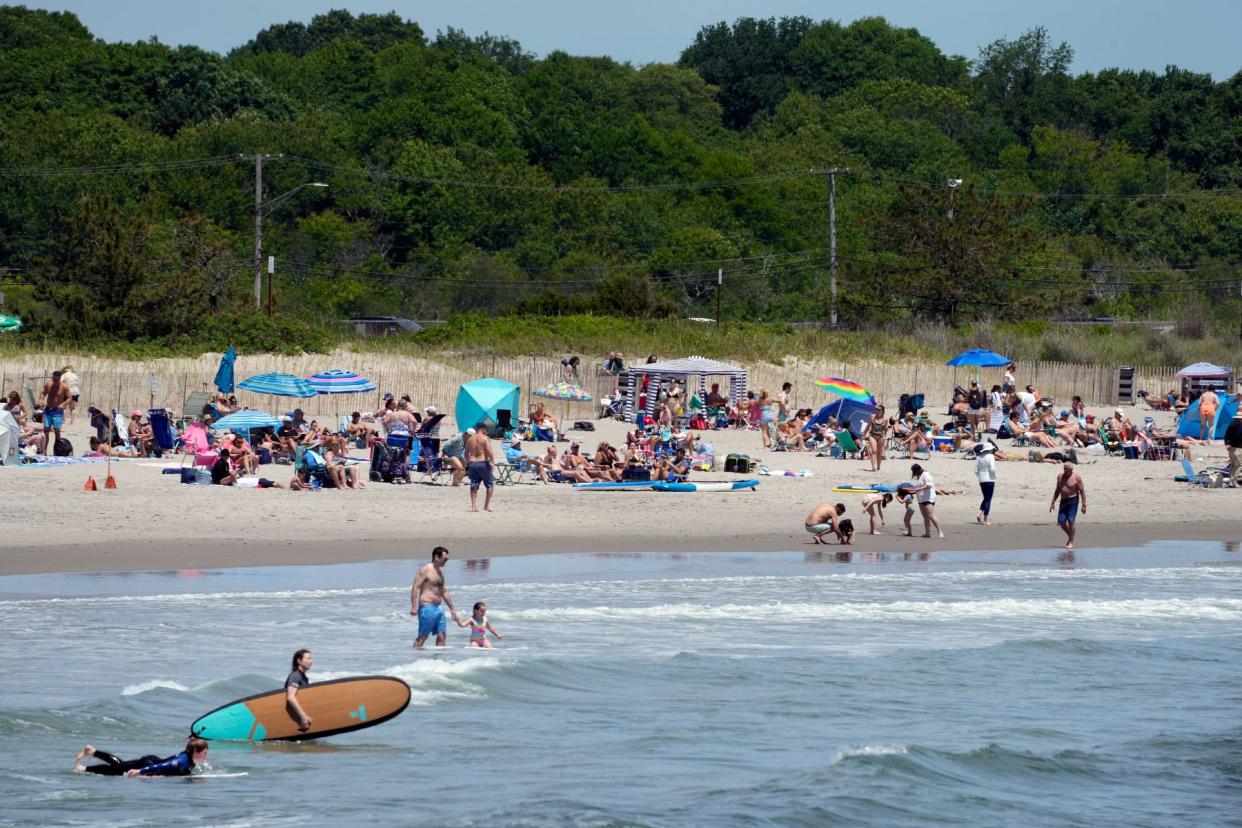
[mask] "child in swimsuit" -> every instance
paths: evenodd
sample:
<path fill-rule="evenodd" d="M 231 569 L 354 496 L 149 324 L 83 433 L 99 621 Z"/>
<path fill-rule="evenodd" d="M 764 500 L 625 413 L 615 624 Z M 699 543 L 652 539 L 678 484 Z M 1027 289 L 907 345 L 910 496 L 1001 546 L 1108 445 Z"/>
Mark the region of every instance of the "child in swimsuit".
<path fill-rule="evenodd" d="M 492 645 L 487 637 L 488 633 L 499 639 L 505 638 L 490 623 L 486 618 L 486 602 L 476 602 L 473 606 L 472 616 L 464 622 L 458 617 L 457 622 L 460 627 L 470 627 L 470 640 L 468 646 L 487 649 L 491 649 Z"/>

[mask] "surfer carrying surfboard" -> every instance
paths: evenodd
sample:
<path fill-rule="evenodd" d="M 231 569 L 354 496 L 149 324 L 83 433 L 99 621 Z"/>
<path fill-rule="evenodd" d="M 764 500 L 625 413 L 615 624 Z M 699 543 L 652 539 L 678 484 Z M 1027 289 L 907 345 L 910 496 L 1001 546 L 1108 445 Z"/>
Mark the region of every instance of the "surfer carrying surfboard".
<path fill-rule="evenodd" d="M 306 673 L 313 666 L 313 657 L 311 651 L 307 649 L 299 649 L 292 656 L 292 670 L 285 681 L 286 706 L 289 712 L 298 723 L 299 732 L 309 731 L 313 723 L 297 699 L 298 691 L 310 683 Z"/>
<path fill-rule="evenodd" d="M 191 736 L 182 752 L 163 759 L 153 754 L 127 761 L 87 744 L 76 756 L 74 771 L 110 776 L 188 776 L 195 767 L 205 763 L 209 744 L 203 739 Z M 83 760 L 90 757 L 100 760 L 103 764 L 84 766 Z"/>
<path fill-rule="evenodd" d="M 418 618 L 419 626 L 418 636 L 412 646 L 421 649 L 428 637 L 435 633 L 437 647 L 445 647 L 447 635 L 447 625 L 442 605 L 447 605 L 454 621 L 458 622 L 458 616 L 446 587 L 443 567 L 449 557 L 449 551 L 444 546 L 438 546 L 433 549 L 431 562 L 420 567 L 413 582 L 411 593 L 411 614 Z"/>

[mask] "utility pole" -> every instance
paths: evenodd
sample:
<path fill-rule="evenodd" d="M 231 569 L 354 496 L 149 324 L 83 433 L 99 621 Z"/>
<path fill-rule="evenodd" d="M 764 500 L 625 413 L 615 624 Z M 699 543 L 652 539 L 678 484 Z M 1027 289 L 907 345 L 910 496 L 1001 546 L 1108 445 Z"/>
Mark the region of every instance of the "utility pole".
<path fill-rule="evenodd" d="M 716 326 L 719 327 L 721 315 L 721 290 L 723 279 L 723 268 L 718 268 L 716 294 Z"/>
<path fill-rule="evenodd" d="M 252 156 L 242 155 L 241 158 L 255 161 L 255 188 L 254 211 L 255 234 L 254 245 L 254 285 L 255 307 L 257 312 L 262 310 L 262 221 L 263 217 L 262 184 L 263 161 L 280 158 L 276 155 L 268 155 L 256 153 Z"/>
<path fill-rule="evenodd" d="M 829 179 L 829 210 L 830 250 L 830 292 L 831 296 L 830 319 L 831 324 L 836 325 L 838 321 L 837 305 L 838 291 L 837 279 L 838 267 L 836 251 L 836 213 L 835 209 L 836 191 L 835 179 L 838 174 L 846 175 L 850 173 L 849 169 L 833 168 L 827 172 Z"/>
<path fill-rule="evenodd" d="M 963 183 L 962 179 L 950 179 L 946 182 L 949 189 L 949 201 L 947 215 L 949 221 L 954 221 L 954 198 L 956 190 Z"/>

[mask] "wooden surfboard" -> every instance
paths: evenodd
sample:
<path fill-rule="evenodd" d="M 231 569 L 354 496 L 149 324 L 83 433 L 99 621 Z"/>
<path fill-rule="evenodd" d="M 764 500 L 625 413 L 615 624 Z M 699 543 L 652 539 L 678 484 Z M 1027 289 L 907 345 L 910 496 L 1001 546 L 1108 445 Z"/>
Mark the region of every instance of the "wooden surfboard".
<path fill-rule="evenodd" d="M 311 729 L 299 733 L 297 720 L 286 707 L 286 693 L 284 688 L 240 699 L 215 709 L 196 720 L 191 727 L 193 735 L 209 740 L 252 741 L 296 741 L 320 738 L 370 727 L 394 718 L 407 707 L 411 696 L 410 687 L 398 677 L 366 676 L 339 679 L 310 684 L 298 690 L 298 701 L 312 721 Z"/>

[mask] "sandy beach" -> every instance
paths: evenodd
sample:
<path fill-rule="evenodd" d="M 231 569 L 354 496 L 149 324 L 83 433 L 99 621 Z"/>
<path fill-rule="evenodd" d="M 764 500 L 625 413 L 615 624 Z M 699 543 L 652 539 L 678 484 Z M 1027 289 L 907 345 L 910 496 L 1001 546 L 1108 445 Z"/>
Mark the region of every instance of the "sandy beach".
<path fill-rule="evenodd" d="M 833 494 L 832 486 L 908 479 L 910 461 L 889 459 L 876 475 L 865 461 L 834 459 L 803 452 L 774 453 L 762 450 L 757 431 L 712 431 L 718 456 L 744 451 L 776 471 L 809 469 L 810 477 L 763 476 L 756 491 L 727 493 L 588 492 L 562 484 L 523 483 L 497 488 L 494 513 L 469 513 L 468 490 L 447 484 L 398 486 L 371 482 L 363 491 L 298 492 L 183 485 L 162 469 L 179 466 L 181 459 L 116 461 L 111 466 L 119 488 L 86 493 L 82 486 L 91 474 L 101 483 L 108 472 L 104 463 L 47 468 L 0 467 L 0 533 L 5 539 L 0 574 L 302 564 L 427 557 L 432 546 L 444 543 L 460 558 L 563 552 L 607 553 L 800 550 L 832 556 L 839 547 L 814 546 L 802 526 L 807 513 L 819 501 L 844 502 L 859 531 L 853 553 L 917 554 L 944 549 L 971 550 L 1060 547 L 1065 541 L 1047 508 L 1059 465 L 1001 462 L 990 527 L 974 524 L 979 498 L 974 461 L 946 454 L 922 462 L 940 486 L 963 489 L 964 494 L 941 496 L 936 509 L 946 533 L 945 540 L 900 537 L 901 506 L 888 508 L 885 534 L 870 537 L 858 494 Z M 1149 539 L 1242 541 L 1242 500 L 1237 490 L 1193 488 L 1173 480 L 1181 466 L 1171 462 L 1126 460 L 1083 451 L 1080 471 L 1088 488 L 1088 514 L 1080 518 L 1078 548 L 1133 546 Z M 590 452 L 601 439 L 624 444 L 624 424 L 604 419 L 593 433 L 570 432 Z M 1219 443 L 1194 449 L 1195 466 L 1227 462 L 1224 448 Z M 87 444 L 87 427 L 80 421 L 66 433 L 78 448 Z M 262 474 L 287 484 L 290 466 L 264 466 Z M 695 479 L 741 479 L 719 471 L 696 474 Z M 1157 424 L 1169 427 L 1172 415 L 1163 414 Z"/>

